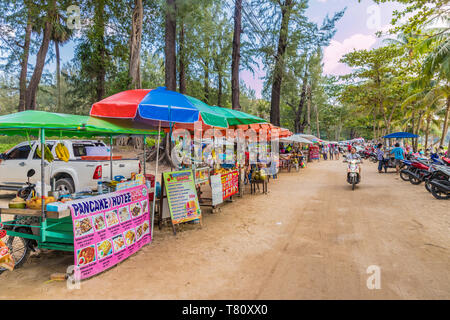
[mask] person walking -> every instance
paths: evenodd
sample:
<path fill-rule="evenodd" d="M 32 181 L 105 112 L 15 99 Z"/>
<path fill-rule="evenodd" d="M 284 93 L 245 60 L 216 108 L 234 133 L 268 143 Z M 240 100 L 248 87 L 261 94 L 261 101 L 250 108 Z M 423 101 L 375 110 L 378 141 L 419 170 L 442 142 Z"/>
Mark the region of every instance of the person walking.
<path fill-rule="evenodd" d="M 335 154 L 336 161 L 337 160 L 339 160 L 340 152 L 340 147 L 337 145 L 335 145 L 335 150 L 334 148 Z"/>
<path fill-rule="evenodd" d="M 384 153 L 382 149 L 382 145 L 383 146 L 380 142 L 377 146 L 376 153 L 378 162 L 378 172 L 381 173 L 382 173 L 382 169 L 384 164 Z"/>
<path fill-rule="evenodd" d="M 323 156 L 324 160 L 327 160 L 328 149 L 327 145 L 323 145 L 322 152 L 323 152 Z"/>
<path fill-rule="evenodd" d="M 330 160 L 333 160 L 334 149 L 334 145 L 330 145 L 329 148 L 329 156 Z"/>

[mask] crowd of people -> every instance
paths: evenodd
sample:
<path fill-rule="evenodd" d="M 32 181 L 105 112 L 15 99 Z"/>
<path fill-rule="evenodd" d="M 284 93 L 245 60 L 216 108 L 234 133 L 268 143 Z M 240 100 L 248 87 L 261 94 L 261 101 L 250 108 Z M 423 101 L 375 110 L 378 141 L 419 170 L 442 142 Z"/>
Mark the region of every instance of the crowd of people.
<path fill-rule="evenodd" d="M 340 154 L 343 153 L 343 148 L 340 146 L 336 144 L 321 144 L 319 147 L 320 152 L 321 156 L 322 154 L 323 160 L 339 160 Z"/>

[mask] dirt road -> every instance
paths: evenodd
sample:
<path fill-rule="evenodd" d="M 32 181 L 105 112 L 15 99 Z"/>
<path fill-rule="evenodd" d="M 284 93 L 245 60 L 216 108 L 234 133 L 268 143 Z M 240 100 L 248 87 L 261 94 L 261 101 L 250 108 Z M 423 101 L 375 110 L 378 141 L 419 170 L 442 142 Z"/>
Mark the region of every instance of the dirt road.
<path fill-rule="evenodd" d="M 46 282 L 52 272 L 63 272 L 74 261 L 71 255 L 48 251 L 32 258 L 22 268 L 0 275 L 0 299 L 22 298 L 32 299 L 270 299 L 450 299 L 450 202 L 435 200 L 422 186 L 415 186 L 400 180 L 393 174 L 378 174 L 374 164 L 364 163 L 362 184 L 353 192 L 345 180 L 345 165 L 340 161 L 322 161 L 311 165 L 297 173 L 281 173 L 278 179 L 270 182 L 268 195 L 247 195 L 225 205 L 219 214 L 204 213 L 204 228 L 193 225 L 186 226 L 175 238 L 167 227 L 161 232 L 156 230 L 154 242 L 121 264 L 91 279 L 81 282 L 81 290 L 66 290 L 66 283 Z M 379 266 L 381 271 L 381 289 L 369 290 L 366 284 L 369 275 L 365 272 L 370 265 Z"/>

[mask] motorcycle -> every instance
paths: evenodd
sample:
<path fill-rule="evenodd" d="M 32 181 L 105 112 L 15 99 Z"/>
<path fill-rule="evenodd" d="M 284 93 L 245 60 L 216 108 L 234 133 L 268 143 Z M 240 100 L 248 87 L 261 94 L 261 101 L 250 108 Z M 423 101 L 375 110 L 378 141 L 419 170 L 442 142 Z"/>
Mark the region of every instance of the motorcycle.
<path fill-rule="evenodd" d="M 433 165 L 432 168 L 432 172 L 430 176 L 426 179 L 425 184 L 427 190 L 432 193 L 433 196 L 437 199 L 450 199 L 450 169 L 448 166 L 438 165 Z"/>
<path fill-rule="evenodd" d="M 403 174 L 407 174 L 409 177 L 409 182 L 414 185 L 418 185 L 421 183 L 431 174 L 430 169 L 430 165 L 428 162 L 419 160 L 413 160 L 415 161 L 411 161 L 411 165 L 410 165 L 409 169 L 404 169 L 402 170 Z"/>
<path fill-rule="evenodd" d="M 30 169 L 27 173 L 27 177 L 28 179 L 25 186 L 18 190 L 17 193 L 17 197 L 19 197 L 25 200 L 27 200 L 35 196 L 36 194 L 36 189 L 35 191 L 36 185 L 31 183 L 30 182 L 30 178 L 35 175 L 35 171 L 34 169 Z"/>
<path fill-rule="evenodd" d="M 402 164 L 402 166 L 400 167 L 404 168 L 400 170 L 400 176 L 402 180 L 406 181 L 410 181 L 410 178 L 409 171 L 413 171 L 415 170 L 412 166 L 412 162 L 409 160 L 401 160 Z"/>
<path fill-rule="evenodd" d="M 352 190 L 354 190 L 356 185 L 360 183 L 359 165 L 357 164 L 361 163 L 361 161 L 353 159 L 349 160 L 345 160 L 342 162 L 346 162 L 348 163 L 347 176 L 347 182 L 352 185 Z"/>

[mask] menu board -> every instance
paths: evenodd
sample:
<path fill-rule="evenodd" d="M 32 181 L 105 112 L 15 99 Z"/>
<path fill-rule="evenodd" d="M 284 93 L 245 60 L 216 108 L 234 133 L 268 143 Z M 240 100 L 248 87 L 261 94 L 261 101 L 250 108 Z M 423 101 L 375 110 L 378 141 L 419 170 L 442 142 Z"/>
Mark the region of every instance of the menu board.
<path fill-rule="evenodd" d="M 223 189 L 221 175 L 217 174 L 218 175 L 212 175 L 211 178 L 212 201 L 212 205 L 215 206 L 223 202 Z"/>
<path fill-rule="evenodd" d="M 239 192 L 239 175 L 238 171 L 233 171 L 226 174 L 222 174 L 221 177 L 223 197 L 223 201 L 224 200 L 235 194 Z"/>
<path fill-rule="evenodd" d="M 198 199 L 192 171 L 190 170 L 184 170 L 180 171 L 168 172 L 163 173 L 164 184 L 167 195 L 169 208 L 173 224 L 176 224 L 194 220 L 201 218 L 201 211 Z"/>
<path fill-rule="evenodd" d="M 151 241 L 148 193 L 146 185 L 140 185 L 135 187 L 111 193 L 68 202 L 73 221 L 75 266 L 79 268 L 81 279 L 89 278 L 115 265 L 136 252 L 144 245 Z"/>

